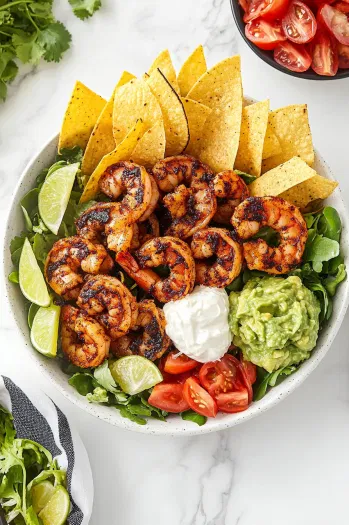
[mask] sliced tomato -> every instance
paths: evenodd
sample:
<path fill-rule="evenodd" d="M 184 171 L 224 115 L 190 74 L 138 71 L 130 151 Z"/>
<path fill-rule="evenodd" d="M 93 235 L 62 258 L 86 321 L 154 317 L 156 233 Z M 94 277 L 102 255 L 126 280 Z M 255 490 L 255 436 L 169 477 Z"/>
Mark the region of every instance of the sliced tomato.
<path fill-rule="evenodd" d="M 282 17 L 286 11 L 288 4 L 288 0 L 248 0 L 248 7 L 243 18 L 244 22 L 246 23 L 256 18 L 261 17 L 267 20 L 274 20 Z"/>
<path fill-rule="evenodd" d="M 226 393 L 222 393 L 217 395 L 216 399 L 219 412 L 234 413 L 243 411 L 247 409 L 249 405 L 249 397 L 247 389 L 243 389 L 238 391 Z"/>
<path fill-rule="evenodd" d="M 303 72 L 308 70 L 311 64 L 312 60 L 311 56 L 306 49 L 304 45 L 299 44 L 299 45 L 294 44 L 288 41 L 286 41 L 279 44 L 274 50 L 274 58 L 276 62 L 288 69 L 297 72 Z"/>
<path fill-rule="evenodd" d="M 334 3 L 333 7 L 338 10 L 344 13 L 349 14 L 349 3 L 348 3 L 344 1 L 338 1 Z"/>
<path fill-rule="evenodd" d="M 317 16 L 320 23 L 324 24 L 329 31 L 341 44 L 345 45 L 349 45 L 349 22 L 348 18 L 345 13 L 327 4 L 325 4 L 320 7 Z"/>
<path fill-rule="evenodd" d="M 179 413 L 189 409 L 189 406 L 184 396 L 183 388 L 183 384 L 160 383 L 154 387 L 148 400 L 149 404 L 162 410 L 173 413 Z"/>
<path fill-rule="evenodd" d="M 248 361 L 242 360 L 241 363 L 242 367 L 244 368 L 246 372 L 248 377 L 251 384 L 252 385 L 254 384 L 257 378 L 257 370 L 256 365 Z"/>
<path fill-rule="evenodd" d="M 280 21 L 270 22 L 261 18 L 251 20 L 245 27 L 245 33 L 246 37 L 258 47 L 265 50 L 270 50 L 275 48 L 277 44 L 285 40 L 286 40 Z"/>
<path fill-rule="evenodd" d="M 180 374 L 186 372 L 195 368 L 198 364 L 198 362 L 190 358 L 183 354 L 179 355 L 178 356 L 178 352 L 172 351 L 166 357 L 164 364 L 164 371 L 170 374 Z"/>
<path fill-rule="evenodd" d="M 191 377 L 185 381 L 183 392 L 184 397 L 190 408 L 196 412 L 207 417 L 215 417 L 217 413 L 217 406 L 216 402 L 210 394 L 200 386 L 199 382 L 195 378 Z"/>
<path fill-rule="evenodd" d="M 299 0 L 292 0 L 285 15 L 282 20 L 282 25 L 284 32 L 288 39 L 297 44 L 303 44 L 312 40 L 315 35 L 317 27 L 317 23 L 314 15 L 310 8 L 306 4 Z"/>
<path fill-rule="evenodd" d="M 338 52 L 339 64 L 339 68 L 344 69 L 345 69 L 349 68 L 349 46 L 346 46 L 342 44 L 338 44 L 337 48 Z"/>
<path fill-rule="evenodd" d="M 312 58 L 312 62 L 311 66 L 314 71 L 320 75 L 329 76 L 335 76 L 338 70 L 338 58 L 336 41 L 327 31 L 319 30 L 318 31 L 313 41 L 311 42 L 310 47 Z"/>

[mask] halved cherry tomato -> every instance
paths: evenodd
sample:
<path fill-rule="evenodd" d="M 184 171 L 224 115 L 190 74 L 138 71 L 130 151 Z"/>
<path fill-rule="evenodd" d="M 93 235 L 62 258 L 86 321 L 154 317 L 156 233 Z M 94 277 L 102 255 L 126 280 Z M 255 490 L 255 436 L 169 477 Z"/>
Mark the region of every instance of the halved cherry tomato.
<path fill-rule="evenodd" d="M 336 41 L 327 31 L 319 30 L 310 45 L 310 49 L 312 56 L 312 62 L 311 66 L 314 71 L 320 75 L 329 76 L 335 76 L 338 70 L 338 58 Z"/>
<path fill-rule="evenodd" d="M 299 44 L 299 45 L 294 44 L 288 41 L 286 41 L 279 44 L 274 50 L 274 58 L 276 62 L 288 69 L 297 72 L 303 72 L 308 70 L 311 64 L 312 60 L 310 55 L 306 49 L 304 45 Z"/>
<path fill-rule="evenodd" d="M 154 387 L 152 392 L 148 400 L 149 404 L 162 410 L 173 413 L 179 413 L 189 409 L 189 406 L 183 394 L 183 384 L 160 383 Z"/>
<path fill-rule="evenodd" d="M 247 389 L 249 394 L 249 398 L 252 399 L 252 384 L 248 374 L 239 360 L 230 354 L 226 354 L 220 361 L 206 363 L 200 370 L 199 379 L 202 386 L 214 397 L 222 393 Z"/>
<path fill-rule="evenodd" d="M 169 353 L 166 357 L 164 364 L 164 371 L 170 374 L 180 374 L 186 372 L 195 368 L 198 364 L 198 362 L 190 358 L 183 354 L 179 355 L 177 354 L 179 353 L 174 351 Z"/>
<path fill-rule="evenodd" d="M 195 378 L 191 377 L 192 378 L 187 379 L 184 385 L 183 392 L 184 397 L 190 408 L 196 412 L 202 415 L 209 417 L 215 417 L 217 413 L 217 406 L 216 402 L 210 394 L 200 386 L 199 382 Z"/>
<path fill-rule="evenodd" d="M 234 413 L 243 411 L 247 409 L 249 405 L 249 397 L 247 389 L 243 389 L 238 391 L 218 394 L 216 398 L 218 409 L 219 411 L 229 413 Z"/>
<path fill-rule="evenodd" d="M 348 3 L 345 1 L 338 1 L 333 4 L 333 6 L 334 8 L 344 13 L 349 14 L 349 3 Z"/>
<path fill-rule="evenodd" d="M 248 0 L 248 7 L 243 19 L 245 23 L 257 18 L 261 17 L 267 20 L 274 20 L 282 17 L 286 11 L 288 4 L 288 0 Z"/>
<path fill-rule="evenodd" d="M 269 22 L 261 18 L 257 18 L 246 24 L 245 29 L 245 33 L 246 37 L 258 47 L 265 50 L 270 50 L 275 48 L 277 44 L 287 39 L 285 36 L 280 22 L 278 21 Z"/>
<path fill-rule="evenodd" d="M 284 17 L 282 20 L 282 25 L 284 32 L 288 39 L 297 44 L 303 44 L 312 40 L 315 35 L 317 27 L 317 23 L 314 15 L 308 6 L 300 0 L 292 0 Z"/>
<path fill-rule="evenodd" d="M 319 21 L 324 24 L 330 32 L 340 43 L 345 45 L 349 45 L 349 22 L 348 18 L 345 13 L 342 12 L 327 4 L 323 4 L 319 10 L 317 16 Z"/>
<path fill-rule="evenodd" d="M 252 385 L 254 384 L 257 378 L 257 370 L 256 365 L 248 361 L 242 360 L 241 363 L 242 367 L 244 368 L 246 372 L 248 377 L 251 384 Z"/>
<path fill-rule="evenodd" d="M 342 44 L 338 44 L 337 49 L 338 49 L 339 67 L 339 68 L 344 69 L 345 69 L 349 68 L 349 46 L 346 46 Z"/>
<path fill-rule="evenodd" d="M 163 356 L 160 360 L 158 364 L 158 368 L 159 368 L 162 374 L 164 383 L 178 383 L 183 384 L 186 380 L 187 379 L 193 375 L 197 374 L 198 376 L 198 370 L 193 369 L 189 371 L 178 374 L 172 374 L 168 373 L 164 370 L 164 366 L 166 361 L 167 356 Z M 198 369 L 200 368 L 201 364 L 198 364 Z"/>

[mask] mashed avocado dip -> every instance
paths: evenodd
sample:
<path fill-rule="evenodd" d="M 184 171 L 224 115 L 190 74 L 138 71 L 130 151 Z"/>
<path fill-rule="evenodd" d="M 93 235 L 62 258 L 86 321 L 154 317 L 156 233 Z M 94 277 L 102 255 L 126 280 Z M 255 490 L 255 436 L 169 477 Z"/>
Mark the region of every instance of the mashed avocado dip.
<path fill-rule="evenodd" d="M 320 305 L 314 294 L 303 285 L 299 277 L 291 276 L 286 278 L 270 277 L 254 278 L 248 281 L 241 292 L 231 292 L 229 299 L 230 305 L 229 322 L 233 337 L 234 344 L 242 349 L 245 359 L 271 372 L 283 367 L 298 363 L 310 357 L 311 350 L 315 347 L 319 328 L 319 321 Z"/>

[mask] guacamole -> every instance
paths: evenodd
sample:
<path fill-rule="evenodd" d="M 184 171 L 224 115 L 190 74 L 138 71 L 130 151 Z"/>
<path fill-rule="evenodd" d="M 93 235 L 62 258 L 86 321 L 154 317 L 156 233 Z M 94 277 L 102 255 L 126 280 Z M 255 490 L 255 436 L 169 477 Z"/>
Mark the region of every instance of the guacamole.
<path fill-rule="evenodd" d="M 318 335 L 320 306 L 316 296 L 303 285 L 299 277 L 291 276 L 286 278 L 274 277 L 255 278 L 248 281 L 241 292 L 231 292 L 229 299 L 230 305 L 229 322 L 233 337 L 234 344 L 242 349 L 245 359 L 271 372 L 283 367 L 298 363 L 310 357 L 311 350 L 315 347 Z"/>

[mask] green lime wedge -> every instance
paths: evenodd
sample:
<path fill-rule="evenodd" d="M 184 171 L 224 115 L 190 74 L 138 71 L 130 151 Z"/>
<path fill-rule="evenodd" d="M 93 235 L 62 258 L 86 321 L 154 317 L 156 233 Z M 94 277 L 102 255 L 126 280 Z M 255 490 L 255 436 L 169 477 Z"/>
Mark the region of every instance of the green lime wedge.
<path fill-rule="evenodd" d="M 38 514 L 46 505 L 49 501 L 53 494 L 55 490 L 53 485 L 50 481 L 46 480 L 34 486 L 31 490 L 31 494 L 33 507 L 36 514 Z"/>
<path fill-rule="evenodd" d="M 49 306 L 50 302 L 50 298 L 44 278 L 33 251 L 30 243 L 27 238 L 24 243 L 19 262 L 19 282 L 22 293 L 28 300 L 40 306 Z"/>
<path fill-rule="evenodd" d="M 31 331 L 31 341 L 35 349 L 44 355 L 51 357 L 55 357 L 57 352 L 57 347 L 60 311 L 60 306 L 52 305 L 46 308 L 39 308 L 34 318 Z"/>
<path fill-rule="evenodd" d="M 69 495 L 67 491 L 62 485 L 58 485 L 55 490 L 48 502 L 43 509 L 39 512 L 39 516 L 43 523 L 43 525 L 62 525 L 65 523 L 69 513 L 70 507 L 70 500 Z"/>
<path fill-rule="evenodd" d="M 114 379 L 120 386 L 125 393 L 132 395 L 139 393 L 154 386 L 162 381 L 163 379 L 161 372 L 155 364 L 142 356 L 131 356 L 123 357 L 113 363 L 109 368 Z"/>
<path fill-rule="evenodd" d="M 74 183 L 75 177 L 80 165 L 79 163 L 69 165 L 65 166 L 53 172 L 50 176 L 46 178 L 40 191 L 38 199 L 38 205 L 40 216 L 47 227 L 55 234 L 57 234 L 67 207 L 67 206 Z"/>

